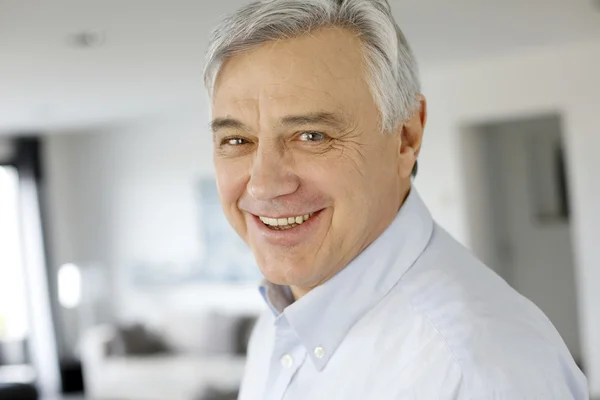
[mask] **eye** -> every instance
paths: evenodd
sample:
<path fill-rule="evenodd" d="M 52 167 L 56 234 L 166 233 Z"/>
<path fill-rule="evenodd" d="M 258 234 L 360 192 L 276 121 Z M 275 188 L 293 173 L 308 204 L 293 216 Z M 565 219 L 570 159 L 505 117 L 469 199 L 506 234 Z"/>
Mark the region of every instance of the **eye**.
<path fill-rule="evenodd" d="M 311 142 L 315 142 L 322 141 L 326 139 L 326 135 L 320 132 L 312 131 L 308 131 L 310 132 L 304 132 L 300 134 L 299 139 L 300 141 Z"/>
<path fill-rule="evenodd" d="M 246 139 L 239 137 L 228 137 L 230 138 L 225 138 L 221 141 L 221 145 L 237 146 L 242 145 L 249 143 Z"/>

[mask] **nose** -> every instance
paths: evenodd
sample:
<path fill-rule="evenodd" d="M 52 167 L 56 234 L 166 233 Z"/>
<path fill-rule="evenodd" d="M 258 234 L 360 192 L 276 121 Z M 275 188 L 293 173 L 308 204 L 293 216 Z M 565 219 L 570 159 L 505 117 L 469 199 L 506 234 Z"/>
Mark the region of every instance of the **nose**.
<path fill-rule="evenodd" d="M 247 188 L 249 194 L 256 200 L 270 200 L 293 193 L 298 189 L 299 183 L 299 177 L 292 171 L 290 156 L 285 151 L 274 146 L 262 147 L 259 145 L 255 155 Z"/>

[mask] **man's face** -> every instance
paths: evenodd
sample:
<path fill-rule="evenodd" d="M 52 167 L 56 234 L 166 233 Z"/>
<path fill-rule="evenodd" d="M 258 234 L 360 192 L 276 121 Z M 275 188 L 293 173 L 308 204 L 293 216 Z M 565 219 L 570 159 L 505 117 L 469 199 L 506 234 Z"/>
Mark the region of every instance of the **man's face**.
<path fill-rule="evenodd" d="M 401 132 L 382 134 L 380 127 L 379 114 L 367 84 L 361 44 L 353 34 L 346 30 L 330 28 L 294 39 L 267 43 L 255 50 L 232 57 L 224 65 L 217 80 L 213 100 L 214 159 L 221 202 L 229 222 L 252 249 L 263 275 L 273 283 L 290 285 L 297 298 L 332 277 L 385 230 L 396 214 L 409 186 L 409 177 L 414 155 L 403 150 Z"/>

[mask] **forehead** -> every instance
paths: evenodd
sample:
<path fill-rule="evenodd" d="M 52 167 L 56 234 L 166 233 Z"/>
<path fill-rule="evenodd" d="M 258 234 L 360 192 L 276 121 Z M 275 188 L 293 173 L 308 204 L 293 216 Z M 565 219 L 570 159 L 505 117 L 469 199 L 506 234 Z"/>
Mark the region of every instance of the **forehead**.
<path fill-rule="evenodd" d="M 373 101 L 366 82 L 362 44 L 353 32 L 338 28 L 327 28 L 296 38 L 266 43 L 258 48 L 235 56 L 225 62 L 217 78 L 213 99 L 213 113 L 218 114 L 234 114 L 244 110 L 268 107 L 268 111 L 276 113 L 280 110 L 292 108 L 299 112 L 308 112 L 325 108 L 349 111 L 353 108 L 362 107 Z"/>

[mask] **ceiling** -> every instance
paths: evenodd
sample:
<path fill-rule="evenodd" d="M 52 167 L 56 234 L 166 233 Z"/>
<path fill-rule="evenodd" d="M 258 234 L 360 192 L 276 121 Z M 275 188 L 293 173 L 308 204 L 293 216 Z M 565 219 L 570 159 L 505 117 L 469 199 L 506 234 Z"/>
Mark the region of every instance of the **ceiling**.
<path fill-rule="evenodd" d="M 19 0 L 0 0 L 0 134 L 34 131 L 49 131 L 93 126 L 196 107 L 202 113 L 205 109 L 201 70 L 207 35 L 222 14 L 233 10 L 245 1 L 237 0 L 205 1 L 114 1 L 59 0 L 33 3 Z M 423 68 L 431 68 L 468 59 L 510 52 L 520 48 L 583 40 L 600 36 L 600 11 L 588 0 L 392 0 L 392 7 L 398 21 L 412 45 Z M 87 30 L 102 32 L 104 44 L 98 47 L 82 48 L 73 45 L 72 35 Z"/>

